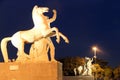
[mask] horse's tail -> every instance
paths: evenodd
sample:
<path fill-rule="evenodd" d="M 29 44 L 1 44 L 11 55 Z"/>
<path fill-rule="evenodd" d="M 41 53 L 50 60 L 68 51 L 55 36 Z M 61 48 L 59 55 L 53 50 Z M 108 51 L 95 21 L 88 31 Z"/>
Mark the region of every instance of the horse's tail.
<path fill-rule="evenodd" d="M 11 40 L 11 37 L 5 37 L 7 38 L 3 38 L 1 42 L 1 49 L 3 57 L 5 62 L 8 62 L 8 58 L 7 47 L 7 42 Z"/>

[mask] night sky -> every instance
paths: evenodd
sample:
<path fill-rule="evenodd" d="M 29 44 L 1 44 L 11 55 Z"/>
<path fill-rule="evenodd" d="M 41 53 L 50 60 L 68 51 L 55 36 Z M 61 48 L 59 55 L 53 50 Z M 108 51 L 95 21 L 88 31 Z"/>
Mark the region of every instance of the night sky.
<path fill-rule="evenodd" d="M 97 57 L 105 60 L 109 62 L 109 65 L 115 66 L 120 65 L 120 1 L 118 0 L 91 0 L 0 0 L 0 40 L 5 37 L 10 36 L 11 36 L 16 32 L 20 30 L 25 30 L 30 29 L 34 26 L 32 20 L 32 16 L 31 12 L 34 5 L 42 6 L 46 6 L 50 8 L 50 11 L 48 15 L 51 17 L 52 12 L 53 8 L 57 10 L 57 17 L 56 21 L 51 24 L 51 27 L 57 27 L 59 30 L 61 32 L 69 38 L 70 42 L 71 43 L 67 44 L 61 39 L 60 45 L 56 43 L 55 38 L 52 38 L 53 41 L 56 48 L 56 58 L 58 59 L 63 58 L 69 56 L 78 56 L 83 57 L 87 56 L 89 57 L 93 57 L 93 55 L 92 46 L 96 45 L 99 49 L 99 51 L 97 51 Z M 8 52 L 10 57 L 14 57 L 16 55 L 16 51 L 15 47 L 13 47 L 11 43 L 8 43 Z M 2 62 L 2 56 L 0 52 L 0 59 Z"/>

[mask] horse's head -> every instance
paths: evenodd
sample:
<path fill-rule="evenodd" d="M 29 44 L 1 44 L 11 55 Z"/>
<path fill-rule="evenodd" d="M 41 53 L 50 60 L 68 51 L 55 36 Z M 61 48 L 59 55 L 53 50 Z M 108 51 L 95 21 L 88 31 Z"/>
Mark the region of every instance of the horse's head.
<path fill-rule="evenodd" d="M 44 23 L 47 23 L 47 21 L 46 21 L 44 13 L 49 11 L 49 8 L 45 7 L 38 7 L 36 4 L 33 8 L 32 13 L 32 17 L 34 24 L 34 26 L 38 26 L 43 25 L 45 24 L 45 25 L 49 25 Z M 43 26 L 43 27 L 44 27 L 45 26 Z"/>
<path fill-rule="evenodd" d="M 47 7 L 38 7 L 36 4 L 33 9 L 33 11 L 37 12 L 38 14 L 42 14 L 49 11 L 49 8 Z"/>
<path fill-rule="evenodd" d="M 41 13 L 42 14 L 49 11 L 49 8 L 47 7 L 39 7 L 38 10 L 39 15 Z"/>

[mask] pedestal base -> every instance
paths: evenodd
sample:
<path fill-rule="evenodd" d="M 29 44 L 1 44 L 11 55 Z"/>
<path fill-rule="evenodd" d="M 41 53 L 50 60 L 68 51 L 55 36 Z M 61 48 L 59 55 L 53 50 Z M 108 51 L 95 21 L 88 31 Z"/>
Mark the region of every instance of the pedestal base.
<path fill-rule="evenodd" d="M 65 76 L 64 75 L 63 80 L 94 80 L 94 77 L 92 76 Z"/>
<path fill-rule="evenodd" d="M 18 62 L 10 62 L 8 63 L 0 63 L 0 80 L 62 80 L 62 64 L 58 62 L 26 62 L 22 63 Z"/>

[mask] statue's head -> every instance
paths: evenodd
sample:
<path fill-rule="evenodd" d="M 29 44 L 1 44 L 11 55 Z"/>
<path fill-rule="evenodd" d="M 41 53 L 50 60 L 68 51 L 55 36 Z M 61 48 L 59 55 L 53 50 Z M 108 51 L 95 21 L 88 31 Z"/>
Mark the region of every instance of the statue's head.
<path fill-rule="evenodd" d="M 36 4 L 33 9 L 34 12 L 35 10 L 38 14 L 42 14 L 49 11 L 49 8 L 47 7 L 38 7 Z"/>

